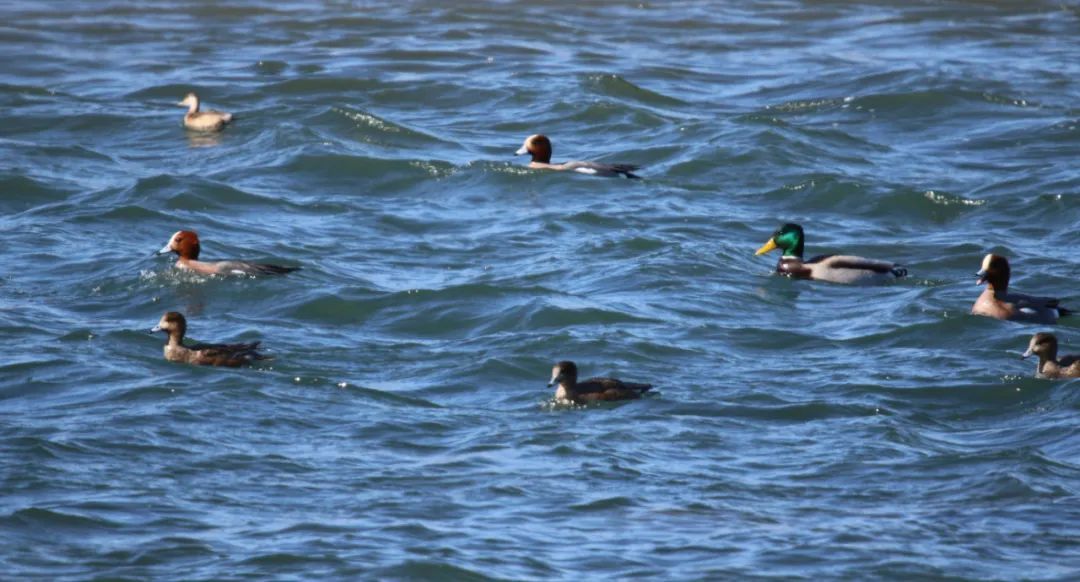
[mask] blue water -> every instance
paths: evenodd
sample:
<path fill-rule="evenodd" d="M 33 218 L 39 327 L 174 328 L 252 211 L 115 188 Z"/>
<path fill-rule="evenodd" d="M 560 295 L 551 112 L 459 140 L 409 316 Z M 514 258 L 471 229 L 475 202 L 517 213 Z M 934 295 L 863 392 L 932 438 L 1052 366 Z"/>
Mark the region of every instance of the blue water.
<path fill-rule="evenodd" d="M 1075 579 L 1080 577 L 1080 383 L 1033 380 L 1034 364 L 1018 360 L 1036 326 L 973 317 L 975 271 L 988 251 L 1011 258 L 1014 288 L 1078 302 L 1076 246 L 1080 243 L 1080 11 L 1073 2 L 504 2 L 187 2 L 7 2 L 0 5 L 0 341 L 0 577 L 20 580 L 149 579 L 746 579 Z M 845 252 L 902 262 L 912 275 L 898 284 L 860 288 L 772 277 L 775 255 L 752 255 L 779 225 L 790 220 L 807 228 L 807 253 Z M 273 359 L 243 370 L 198 368 L 163 361 L 163 337 L 146 331 L 170 310 L 184 311 L 197 341 L 261 341 Z M 210 279 L 177 272 L 166 258 L 150 257 L 181 227 L 200 232 L 204 259 L 261 259 L 304 268 L 283 278 Z M 584 375 L 612 375 L 657 386 L 644 400 L 586 408 L 553 406 L 547 382 L 554 361 L 575 359 Z M 513 154 L 528 134 L 550 135 L 556 158 L 642 164 L 640 182 L 531 170 Z M 188 134 L 176 104 L 189 90 L 238 119 L 218 136 Z M 1080 352 L 1080 322 L 1074 317 L 1053 328 L 1067 353 Z"/>

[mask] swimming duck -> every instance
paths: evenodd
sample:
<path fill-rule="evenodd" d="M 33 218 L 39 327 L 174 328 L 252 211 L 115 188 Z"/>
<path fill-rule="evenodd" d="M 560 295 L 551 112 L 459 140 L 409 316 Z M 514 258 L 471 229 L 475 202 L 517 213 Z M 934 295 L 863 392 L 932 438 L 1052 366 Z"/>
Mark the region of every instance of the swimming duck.
<path fill-rule="evenodd" d="M 610 378 L 591 378 L 579 383 L 577 379 L 577 368 L 574 362 L 568 361 L 560 361 L 553 368 L 552 377 L 547 387 L 558 385 L 555 395 L 556 401 L 571 402 L 578 404 L 586 404 L 592 402 L 636 399 L 653 387 L 649 384 L 623 382 L 619 380 Z"/>
<path fill-rule="evenodd" d="M 902 266 L 892 262 L 845 255 L 820 255 L 804 261 L 804 229 L 798 224 L 788 223 L 779 228 L 772 236 L 769 241 L 756 251 L 755 255 L 761 255 L 778 248 L 782 250 L 782 255 L 777 263 L 776 272 L 789 277 L 827 281 L 837 283 L 865 283 L 889 281 L 906 276 L 908 271 Z"/>
<path fill-rule="evenodd" d="M 189 107 L 183 119 L 184 126 L 189 129 L 197 131 L 205 131 L 210 132 L 222 130 L 226 125 L 232 121 L 233 115 L 228 113 L 210 110 L 200 112 L 200 101 L 197 95 L 193 92 L 187 94 L 185 98 L 176 105 Z"/>
<path fill-rule="evenodd" d="M 286 267 L 275 265 L 254 263 L 234 260 L 207 262 L 197 260 L 200 252 L 199 237 L 194 231 L 182 231 L 174 233 L 167 244 L 155 254 L 159 255 L 173 252 L 180 256 L 175 264 L 177 268 L 189 270 L 206 275 L 260 275 L 283 274 L 298 270 L 300 267 Z"/>
<path fill-rule="evenodd" d="M 198 344 L 188 347 L 183 344 L 187 324 L 184 316 L 177 312 L 166 312 L 157 325 L 150 332 L 168 332 L 169 338 L 164 348 L 164 358 L 169 361 L 201 365 L 238 367 L 249 363 L 254 360 L 269 359 L 257 351 L 260 342 L 228 344 Z"/>
<path fill-rule="evenodd" d="M 1026 359 L 1034 354 L 1040 358 L 1036 370 L 1036 377 L 1048 379 L 1080 378 L 1080 356 L 1073 355 L 1065 356 L 1058 361 L 1057 357 L 1058 343 L 1056 338 L 1052 333 L 1041 332 L 1035 334 L 1031 339 L 1027 350 L 1021 358 Z"/>
<path fill-rule="evenodd" d="M 1056 324 L 1059 317 L 1070 314 L 1071 312 L 1059 306 L 1060 300 L 1055 298 L 1030 296 L 1018 293 L 1009 293 L 1010 267 L 1007 259 L 1001 255 L 987 254 L 982 261 L 981 268 L 977 273 L 977 285 L 987 284 L 987 288 L 982 292 L 972 307 L 972 314 L 990 317 L 1002 320 L 1009 320 L 1048 324 Z"/>
<path fill-rule="evenodd" d="M 552 146 L 548 137 L 538 134 L 528 136 L 521 148 L 516 151 L 515 155 L 531 154 L 531 160 L 529 167 L 535 169 L 546 169 L 562 171 L 572 171 L 585 174 L 609 177 L 623 176 L 627 178 L 640 179 L 634 173 L 640 166 L 625 164 L 608 164 L 596 162 L 572 161 L 556 164 L 551 164 Z"/>

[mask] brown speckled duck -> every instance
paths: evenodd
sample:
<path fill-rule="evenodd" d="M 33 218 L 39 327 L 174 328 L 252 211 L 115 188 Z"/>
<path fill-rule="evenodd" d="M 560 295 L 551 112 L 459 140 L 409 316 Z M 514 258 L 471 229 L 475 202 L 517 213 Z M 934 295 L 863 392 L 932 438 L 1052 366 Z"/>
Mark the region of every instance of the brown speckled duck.
<path fill-rule="evenodd" d="M 257 351 L 260 342 L 228 344 L 198 344 L 186 347 L 183 343 L 187 324 L 184 316 L 177 312 L 166 312 L 151 332 L 167 331 L 169 338 L 164 348 L 164 357 L 168 361 L 200 365 L 238 367 L 259 360 L 268 359 Z"/>
<path fill-rule="evenodd" d="M 235 275 L 247 276 L 284 274 L 298 270 L 300 267 L 288 267 L 234 260 L 218 261 L 199 261 L 200 247 L 199 236 L 193 231 L 182 231 L 174 233 L 167 244 L 155 254 L 176 253 L 179 257 L 175 265 L 180 269 L 188 270 L 205 275 L 218 275 L 222 276 Z"/>
<path fill-rule="evenodd" d="M 600 401 L 609 401 L 637 399 L 653 387 L 649 384 L 639 383 L 630 383 L 610 378 L 591 378 L 581 382 L 577 381 L 577 368 L 574 362 L 568 361 L 560 361 L 553 368 L 551 380 L 548 385 L 550 387 L 558 385 L 555 394 L 555 400 L 561 402 L 571 402 L 577 404 L 584 404 Z"/>
<path fill-rule="evenodd" d="M 1036 377 L 1047 379 L 1057 379 L 1080 378 L 1080 356 L 1072 355 L 1064 356 L 1059 360 L 1057 356 L 1058 344 L 1057 339 L 1053 334 L 1045 332 L 1035 333 L 1031 339 L 1027 350 L 1021 358 L 1026 359 L 1033 355 L 1037 355 L 1039 359 L 1036 370 Z"/>
<path fill-rule="evenodd" d="M 1008 291 L 1010 276 L 1010 268 L 1008 260 L 1001 255 L 989 254 L 983 258 L 980 270 L 976 273 L 977 285 L 986 284 L 987 288 L 982 292 L 972 307 L 972 314 L 999 319 L 1047 324 L 1055 324 L 1061 316 L 1071 313 L 1059 305 L 1060 300 L 1056 298 L 1031 296 Z"/>
<path fill-rule="evenodd" d="M 229 113 L 210 110 L 200 112 L 200 99 L 194 92 L 188 94 L 178 105 L 189 107 L 182 122 L 186 128 L 191 130 L 209 132 L 221 131 L 233 119 L 233 115 Z"/>
<path fill-rule="evenodd" d="M 633 179 L 640 179 L 634 173 L 640 166 L 625 164 L 609 164 L 596 162 L 572 161 L 556 164 L 551 163 L 552 151 L 552 146 L 548 137 L 538 134 L 528 136 L 521 148 L 516 151 L 515 155 L 531 154 L 531 160 L 529 167 L 535 169 L 544 169 L 560 171 L 572 171 L 583 174 L 607 177 L 615 177 L 620 176 Z"/>
<path fill-rule="evenodd" d="M 890 281 L 906 276 L 908 270 L 902 266 L 892 262 L 847 255 L 820 255 L 807 260 L 803 260 L 804 248 L 804 230 L 799 224 L 788 223 L 779 228 L 765 244 L 756 251 L 755 255 L 761 255 L 778 248 L 782 250 L 782 255 L 778 261 L 776 268 L 776 273 L 794 278 L 818 280 L 847 284 L 856 283 L 872 283 Z"/>

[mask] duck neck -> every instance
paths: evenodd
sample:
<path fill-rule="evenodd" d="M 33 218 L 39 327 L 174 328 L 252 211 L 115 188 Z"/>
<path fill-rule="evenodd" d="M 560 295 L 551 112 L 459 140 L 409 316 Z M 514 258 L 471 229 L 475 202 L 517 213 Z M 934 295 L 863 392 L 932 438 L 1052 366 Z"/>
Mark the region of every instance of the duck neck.
<path fill-rule="evenodd" d="M 556 400 L 572 400 L 575 394 L 574 385 L 564 381 L 558 384 L 555 395 Z"/>
<path fill-rule="evenodd" d="M 189 101 L 188 114 L 192 114 L 198 112 L 200 108 L 200 101 L 196 98 Z"/>
<path fill-rule="evenodd" d="M 185 330 L 181 329 L 174 329 L 169 331 L 169 336 L 167 345 L 171 347 L 178 347 L 183 345 L 182 342 L 184 335 Z"/>

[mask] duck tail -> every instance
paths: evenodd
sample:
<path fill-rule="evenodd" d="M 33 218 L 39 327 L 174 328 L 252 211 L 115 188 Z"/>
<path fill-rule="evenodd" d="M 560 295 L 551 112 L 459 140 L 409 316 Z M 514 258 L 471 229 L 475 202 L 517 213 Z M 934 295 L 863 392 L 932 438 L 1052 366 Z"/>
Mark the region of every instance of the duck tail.
<path fill-rule="evenodd" d="M 628 164 L 616 164 L 611 167 L 616 173 L 621 174 L 627 178 L 632 179 L 641 179 L 641 176 L 632 173 L 640 168 L 640 166 Z"/>
<path fill-rule="evenodd" d="M 907 276 L 908 270 L 904 266 L 900 265 L 896 265 L 889 271 L 897 278 L 901 278 Z"/>
<path fill-rule="evenodd" d="M 1073 310 L 1060 307 L 1056 307 L 1060 318 L 1061 317 L 1070 316 L 1076 314 Z"/>

